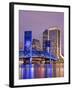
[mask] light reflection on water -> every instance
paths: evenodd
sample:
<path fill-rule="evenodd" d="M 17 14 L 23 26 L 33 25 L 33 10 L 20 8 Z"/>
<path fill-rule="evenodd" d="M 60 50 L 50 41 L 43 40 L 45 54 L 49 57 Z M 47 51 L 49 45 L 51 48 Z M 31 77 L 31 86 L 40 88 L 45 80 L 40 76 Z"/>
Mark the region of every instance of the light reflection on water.
<path fill-rule="evenodd" d="M 64 75 L 64 66 L 61 64 L 59 67 L 58 64 L 56 68 L 56 65 L 50 64 L 21 64 L 19 68 L 19 78 L 22 79 L 26 79 L 39 78 L 45 78 L 58 77 L 63 77 Z"/>

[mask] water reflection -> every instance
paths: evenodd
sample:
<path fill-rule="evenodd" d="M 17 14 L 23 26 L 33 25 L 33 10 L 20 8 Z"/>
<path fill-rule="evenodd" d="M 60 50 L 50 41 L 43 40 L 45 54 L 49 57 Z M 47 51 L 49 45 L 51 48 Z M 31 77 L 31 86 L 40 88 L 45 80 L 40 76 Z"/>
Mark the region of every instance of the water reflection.
<path fill-rule="evenodd" d="M 64 75 L 64 67 L 63 63 L 59 63 L 61 64 L 57 63 L 56 64 L 54 63 L 50 63 L 44 64 L 46 63 L 42 64 L 30 64 L 32 63 L 28 64 L 21 63 L 19 67 L 19 78 L 22 79 L 26 79 L 39 78 L 45 78 L 58 77 L 63 77 Z"/>

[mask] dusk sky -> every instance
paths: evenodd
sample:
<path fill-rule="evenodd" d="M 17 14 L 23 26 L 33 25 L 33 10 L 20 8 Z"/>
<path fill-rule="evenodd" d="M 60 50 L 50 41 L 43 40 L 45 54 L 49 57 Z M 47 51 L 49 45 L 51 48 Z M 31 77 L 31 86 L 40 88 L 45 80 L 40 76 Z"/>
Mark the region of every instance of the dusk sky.
<path fill-rule="evenodd" d="M 61 38 L 62 36 L 61 41 L 62 41 L 61 44 L 62 47 L 61 48 L 63 54 L 64 50 L 64 46 L 63 48 L 64 44 L 64 13 L 62 12 L 53 12 L 39 11 L 32 11 L 20 10 L 19 13 L 19 41 L 21 44 L 24 40 L 24 31 L 32 31 L 33 38 L 38 39 L 39 39 L 41 44 L 42 44 L 42 40 L 43 32 L 44 30 L 49 28 L 55 26 L 59 27 L 61 32 Z"/>

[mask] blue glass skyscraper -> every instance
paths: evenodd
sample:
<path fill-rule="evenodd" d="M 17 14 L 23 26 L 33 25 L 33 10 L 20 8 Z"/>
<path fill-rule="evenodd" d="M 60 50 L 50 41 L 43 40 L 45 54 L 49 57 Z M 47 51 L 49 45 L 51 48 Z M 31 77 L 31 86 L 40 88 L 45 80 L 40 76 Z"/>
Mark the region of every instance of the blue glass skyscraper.
<path fill-rule="evenodd" d="M 26 75 L 27 73 L 27 78 L 32 78 L 32 72 L 33 74 L 32 67 L 32 31 L 25 31 L 24 34 L 24 52 L 27 57 L 29 57 L 29 63 L 26 68 L 27 68 Z"/>

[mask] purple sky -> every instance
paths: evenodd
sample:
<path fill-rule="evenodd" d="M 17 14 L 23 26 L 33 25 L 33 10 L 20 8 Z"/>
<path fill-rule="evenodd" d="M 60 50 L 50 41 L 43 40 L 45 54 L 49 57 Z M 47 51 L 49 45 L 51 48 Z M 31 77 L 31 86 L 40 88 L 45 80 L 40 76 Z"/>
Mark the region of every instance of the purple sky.
<path fill-rule="evenodd" d="M 23 42 L 24 41 L 23 37 L 24 31 L 28 31 L 31 30 L 33 34 L 33 38 L 39 39 L 41 44 L 42 44 L 42 38 L 43 32 L 44 30 L 49 28 L 50 27 L 56 26 L 60 28 L 62 35 L 61 34 L 62 40 L 61 38 L 62 44 L 61 42 L 62 48 L 62 54 L 64 51 L 64 47 L 63 49 L 64 43 L 64 35 L 63 37 L 64 33 L 64 13 L 62 12 L 53 12 L 39 11 L 28 11 L 20 10 L 19 13 L 19 37 L 20 41 L 18 42 Z"/>

